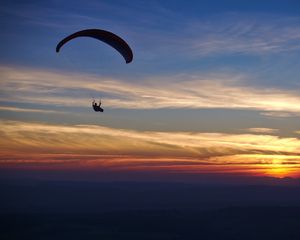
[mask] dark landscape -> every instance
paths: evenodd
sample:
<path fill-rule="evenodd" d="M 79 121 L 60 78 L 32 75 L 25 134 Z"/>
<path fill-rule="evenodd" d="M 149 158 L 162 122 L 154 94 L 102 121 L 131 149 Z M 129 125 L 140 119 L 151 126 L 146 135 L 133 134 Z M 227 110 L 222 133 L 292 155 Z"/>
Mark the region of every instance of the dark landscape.
<path fill-rule="evenodd" d="M 27 181 L 20 183 L 1 183 L 1 239 L 229 239 L 254 239 L 281 239 L 298 240 L 300 236 L 300 186 L 231 186 L 173 183 L 121 182 L 109 183 L 37 181 Z"/>

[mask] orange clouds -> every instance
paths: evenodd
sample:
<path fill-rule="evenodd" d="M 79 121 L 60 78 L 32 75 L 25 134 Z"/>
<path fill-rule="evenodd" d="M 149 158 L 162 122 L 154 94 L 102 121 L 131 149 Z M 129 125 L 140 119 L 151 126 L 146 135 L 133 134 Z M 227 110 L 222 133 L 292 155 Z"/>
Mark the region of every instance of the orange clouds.
<path fill-rule="evenodd" d="M 241 173 L 255 175 L 270 175 L 278 177 L 287 176 L 300 176 L 300 140 L 296 138 L 282 138 L 265 133 L 257 134 L 235 134 L 211 133 L 133 131 L 124 129 L 116 129 L 93 125 L 54 125 L 37 123 L 10 121 L 1 121 L 0 140 L 1 151 L 0 156 L 0 167 L 19 167 L 76 168 L 94 168 L 113 170 L 156 171 L 194 173 Z"/>

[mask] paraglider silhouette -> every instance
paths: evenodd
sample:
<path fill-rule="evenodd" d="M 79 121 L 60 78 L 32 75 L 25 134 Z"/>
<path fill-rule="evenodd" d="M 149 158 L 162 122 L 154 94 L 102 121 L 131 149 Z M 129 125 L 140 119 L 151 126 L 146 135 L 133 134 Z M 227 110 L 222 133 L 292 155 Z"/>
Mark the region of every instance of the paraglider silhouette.
<path fill-rule="evenodd" d="M 99 101 L 99 105 L 96 105 L 98 104 L 94 101 L 96 100 L 93 100 L 92 104 L 94 111 L 99 112 L 104 112 L 103 108 L 101 108 L 101 100 Z"/>
<path fill-rule="evenodd" d="M 72 34 L 63 39 L 57 44 L 56 48 L 56 52 L 58 53 L 63 45 L 72 40 L 73 39 L 80 37 L 89 37 L 97 39 L 109 45 L 115 49 L 122 55 L 126 62 L 126 63 L 130 63 L 133 59 L 133 54 L 131 49 L 127 43 L 121 38 L 115 34 L 108 31 L 97 29 L 88 29 L 80 31 L 79 31 Z"/>
<path fill-rule="evenodd" d="M 120 37 L 113 33 L 105 30 L 97 29 L 85 29 L 87 30 L 82 30 L 74 33 L 66 37 L 59 42 L 56 47 L 56 52 L 58 53 L 63 46 L 68 42 L 76 38 L 81 37 L 89 37 L 94 38 L 103 42 L 114 48 L 116 50 L 122 55 L 125 60 L 127 64 L 133 61 L 133 54 L 131 49 L 127 43 Z M 101 99 L 98 106 L 94 99 L 92 103 L 92 104 L 94 111 L 99 112 L 104 112 L 103 108 L 99 107 L 101 106 Z"/>

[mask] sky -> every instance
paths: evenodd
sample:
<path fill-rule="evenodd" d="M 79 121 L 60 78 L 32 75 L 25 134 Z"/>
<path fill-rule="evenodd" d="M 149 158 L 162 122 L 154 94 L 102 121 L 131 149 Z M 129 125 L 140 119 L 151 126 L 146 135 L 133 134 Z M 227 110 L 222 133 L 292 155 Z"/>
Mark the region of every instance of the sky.
<path fill-rule="evenodd" d="M 300 178 L 300 60 L 300 2 L 294 0 L 239 1 L 235 0 L 221 1 L 107 1 L 54 1 L 2 1 L 0 12 L 1 41 L 0 53 L 0 168 L 2 172 L 16 170 L 21 172 L 66 171 L 80 180 L 81 171 L 97 173 L 103 177 L 119 175 L 126 181 L 129 175 L 147 175 L 150 181 L 159 177 L 181 180 L 181 176 L 216 176 Z M 64 46 L 60 53 L 55 53 L 55 47 L 61 39 L 74 32 L 89 28 L 97 28 L 110 31 L 120 36 L 131 46 L 134 55 L 132 63 L 126 64 L 117 51 L 102 42 L 88 38 L 76 39 Z M 104 113 L 98 114 L 91 109 L 91 102 L 93 98 L 102 100 Z"/>

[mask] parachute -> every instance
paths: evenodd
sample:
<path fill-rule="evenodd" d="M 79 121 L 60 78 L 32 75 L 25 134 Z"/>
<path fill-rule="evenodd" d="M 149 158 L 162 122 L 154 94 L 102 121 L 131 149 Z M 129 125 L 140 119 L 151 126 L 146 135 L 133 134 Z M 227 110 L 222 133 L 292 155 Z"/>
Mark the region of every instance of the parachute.
<path fill-rule="evenodd" d="M 91 37 L 99 40 L 109 45 L 115 49 L 122 55 L 125 60 L 127 64 L 131 62 L 133 58 L 133 54 L 131 49 L 127 43 L 121 38 L 113 33 L 112 33 L 108 31 L 97 29 L 87 29 L 85 30 L 79 31 L 72 34 L 68 36 L 59 42 L 56 47 L 56 52 L 59 52 L 62 46 L 71 40 L 76 38 L 79 37 Z"/>

